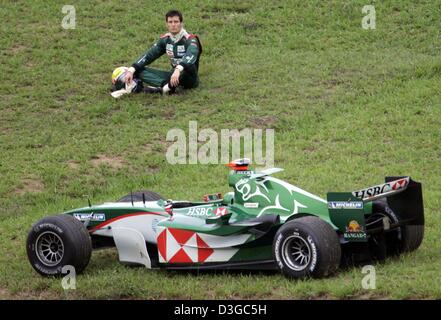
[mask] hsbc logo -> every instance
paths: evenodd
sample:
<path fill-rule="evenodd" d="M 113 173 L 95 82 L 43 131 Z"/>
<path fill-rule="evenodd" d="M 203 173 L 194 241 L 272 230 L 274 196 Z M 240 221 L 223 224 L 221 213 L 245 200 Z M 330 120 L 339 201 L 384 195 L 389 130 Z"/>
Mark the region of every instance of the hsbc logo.
<path fill-rule="evenodd" d="M 187 215 L 194 216 L 209 216 L 213 214 L 213 208 L 211 207 L 193 207 L 192 209 L 191 207 L 187 213 Z"/>
<path fill-rule="evenodd" d="M 194 207 L 189 209 L 189 210 L 186 214 L 190 216 L 212 216 L 210 215 L 222 216 L 228 214 L 228 211 L 226 207 L 213 209 L 212 207 Z"/>
<path fill-rule="evenodd" d="M 405 178 L 393 181 L 383 184 L 371 187 L 357 191 L 353 192 L 353 196 L 361 198 L 364 199 L 372 197 L 386 193 L 392 191 L 397 191 L 406 188 L 409 183 L 409 177 L 408 177 L 406 178 Z"/>

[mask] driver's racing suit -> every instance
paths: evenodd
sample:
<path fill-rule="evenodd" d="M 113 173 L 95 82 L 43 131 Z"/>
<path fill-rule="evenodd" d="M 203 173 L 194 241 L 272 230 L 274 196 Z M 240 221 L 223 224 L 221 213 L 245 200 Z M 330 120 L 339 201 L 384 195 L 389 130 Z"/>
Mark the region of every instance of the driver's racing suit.
<path fill-rule="evenodd" d="M 140 79 L 145 83 L 151 86 L 158 87 L 162 87 L 169 83 L 173 71 L 164 71 L 152 68 L 146 66 L 150 64 L 165 53 L 169 57 L 172 68 L 176 68 L 180 69 L 181 73 L 179 81 L 179 85 L 181 85 L 185 88 L 194 88 L 198 86 L 199 82 L 198 74 L 199 58 L 202 52 L 202 47 L 200 42 L 198 36 L 188 33 L 183 29 L 175 38 L 171 33 L 167 33 L 161 36 L 159 40 L 146 52 L 131 65 L 135 70 L 135 77 Z"/>

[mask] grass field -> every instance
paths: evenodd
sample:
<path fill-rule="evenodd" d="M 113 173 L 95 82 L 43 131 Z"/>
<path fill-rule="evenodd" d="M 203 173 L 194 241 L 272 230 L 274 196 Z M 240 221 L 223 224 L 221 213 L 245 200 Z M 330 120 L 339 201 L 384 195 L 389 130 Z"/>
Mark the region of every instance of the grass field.
<path fill-rule="evenodd" d="M 441 203 L 441 67 L 440 52 L 441 7 L 439 1 L 374 1 L 376 12 L 376 30 L 365 30 L 361 27 L 362 9 L 370 1 L 277 1 L 271 5 L 265 1 L 173 1 L 183 11 L 186 30 L 200 35 L 204 48 L 200 69 L 201 87 L 182 95 L 169 97 L 134 95 L 115 100 L 108 94 L 111 71 L 118 66 L 131 64 L 165 29 L 163 15 L 170 5 L 168 1 L 139 5 L 139 1 L 76 1 L 76 30 L 61 29 L 64 1 L 4 2 L 1 12 L 0 163 L 0 299 L 95 298 L 162 299 L 251 298 L 264 299 L 441 298 L 441 222 L 439 218 Z M 291 281 L 276 273 L 178 273 L 125 267 L 118 262 L 116 250 L 94 251 L 89 267 L 77 280 L 77 290 L 63 291 L 60 279 L 45 279 L 36 274 L 26 259 L 25 242 L 31 224 L 42 217 L 87 204 L 86 195 L 95 203 L 115 199 L 135 189 L 151 189 L 174 199 L 199 199 L 208 192 L 228 192 L 224 165 L 170 165 L 165 160 L 167 131 L 173 128 L 188 130 L 188 122 L 197 120 L 200 129 L 275 128 L 275 165 L 286 170 L 277 176 L 323 197 L 327 191 L 348 191 L 382 182 L 385 175 L 409 175 L 423 184 L 426 225 L 424 242 L 418 251 L 376 265 L 376 290 L 363 290 L 361 268 L 349 268 L 328 279 Z M 165 56 L 153 66 L 169 68 Z"/>

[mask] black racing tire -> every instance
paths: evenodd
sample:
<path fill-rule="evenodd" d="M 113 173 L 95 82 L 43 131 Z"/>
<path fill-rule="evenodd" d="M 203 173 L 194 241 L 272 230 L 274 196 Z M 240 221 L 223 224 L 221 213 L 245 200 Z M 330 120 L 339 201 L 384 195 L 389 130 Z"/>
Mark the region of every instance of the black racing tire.
<path fill-rule="evenodd" d="M 335 230 L 326 221 L 314 216 L 306 216 L 286 222 L 276 233 L 273 243 L 273 256 L 280 271 L 285 275 L 292 278 L 299 278 L 312 277 L 316 278 L 325 277 L 334 273 L 338 269 L 341 259 L 341 248 L 339 238 Z"/>
<path fill-rule="evenodd" d="M 131 202 L 133 198 L 134 203 L 136 201 L 143 201 L 143 195 L 142 197 L 143 193 L 145 197 L 145 201 L 151 201 L 166 200 L 161 195 L 155 192 L 148 190 L 140 190 L 142 191 L 138 191 L 131 193 L 133 194 L 128 194 L 116 201 L 119 202 Z"/>
<path fill-rule="evenodd" d="M 80 273 L 86 268 L 90 260 L 92 249 L 92 244 L 90 236 L 85 226 L 78 220 L 71 215 L 63 214 L 49 216 L 42 219 L 33 225 L 27 237 L 27 253 L 29 261 L 33 268 L 39 273 L 44 276 L 59 276 L 63 274 L 62 270 L 64 266 L 74 266 L 76 275 Z"/>
<path fill-rule="evenodd" d="M 424 237 L 424 225 L 405 225 L 400 227 L 397 236 L 399 253 L 416 251 L 414 250 L 418 249 L 422 242 Z M 394 212 L 389 206 L 386 199 L 382 199 L 374 201 L 373 206 L 373 213 L 383 213 L 389 217 L 393 222 L 400 222 L 401 218 L 398 213 Z"/>
<path fill-rule="evenodd" d="M 402 231 L 403 236 L 404 235 L 403 239 L 402 248 L 403 252 L 410 252 L 414 251 L 419 248 L 423 240 L 424 236 L 424 225 L 407 225 L 403 227 L 405 231 Z"/>

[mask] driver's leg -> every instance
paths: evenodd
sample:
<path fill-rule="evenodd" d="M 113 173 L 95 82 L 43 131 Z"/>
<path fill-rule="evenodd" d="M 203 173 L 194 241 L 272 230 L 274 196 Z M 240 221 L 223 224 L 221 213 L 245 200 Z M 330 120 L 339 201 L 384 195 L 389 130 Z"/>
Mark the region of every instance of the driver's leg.
<path fill-rule="evenodd" d="M 148 67 L 144 67 L 146 68 L 136 76 L 148 85 L 155 87 L 162 87 L 169 82 L 172 73 L 167 71 L 164 71 Z"/>

